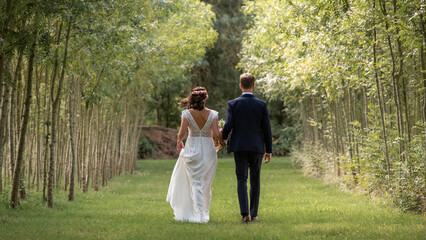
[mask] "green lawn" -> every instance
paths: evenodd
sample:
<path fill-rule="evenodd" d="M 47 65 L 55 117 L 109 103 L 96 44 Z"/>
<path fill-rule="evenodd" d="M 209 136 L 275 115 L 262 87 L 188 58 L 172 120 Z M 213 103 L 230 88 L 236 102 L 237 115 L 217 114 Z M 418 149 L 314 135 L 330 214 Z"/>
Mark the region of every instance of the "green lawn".
<path fill-rule="evenodd" d="M 184 239 L 317 239 L 321 238 L 332 239 L 426 239 L 426 222 L 424 217 L 413 214 L 401 213 L 398 209 L 372 203 L 363 197 L 357 196 L 342 192 L 333 186 L 326 185 L 321 181 L 302 176 L 301 171 L 292 167 L 290 158 L 273 158 L 272 162 L 262 166 L 261 195 L 259 215 L 262 221 L 243 225 L 240 220 L 233 159 L 220 159 L 212 190 L 213 194 L 210 212 L 210 222 L 206 224 L 182 223 L 174 221 L 172 209 L 165 200 L 171 173 L 176 160 L 151 160 L 138 162 L 138 170 L 134 175 L 122 176 L 115 179 L 98 192 L 78 193 L 75 202 L 69 204 L 66 200 L 66 193 L 56 192 L 55 209 L 48 209 L 41 203 L 39 194 L 29 193 L 29 199 L 23 202 L 19 211 L 5 208 L 6 196 L 2 196 L 0 208 L 0 239 Z"/>

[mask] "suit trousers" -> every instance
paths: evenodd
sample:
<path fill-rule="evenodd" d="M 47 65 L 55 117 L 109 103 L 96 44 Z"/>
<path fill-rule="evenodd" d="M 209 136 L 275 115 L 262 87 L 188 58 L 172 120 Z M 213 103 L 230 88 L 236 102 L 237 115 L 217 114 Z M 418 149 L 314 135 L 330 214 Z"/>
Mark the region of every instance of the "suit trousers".
<path fill-rule="evenodd" d="M 249 215 L 249 212 L 251 217 L 256 217 L 258 212 L 259 201 L 260 191 L 260 173 L 263 155 L 265 154 L 253 152 L 234 152 L 234 156 L 236 171 L 237 180 L 238 184 L 237 186 L 238 196 L 240 208 L 240 212 L 243 217 Z M 250 169 L 250 211 L 249 209 L 247 187 L 248 169 Z"/>

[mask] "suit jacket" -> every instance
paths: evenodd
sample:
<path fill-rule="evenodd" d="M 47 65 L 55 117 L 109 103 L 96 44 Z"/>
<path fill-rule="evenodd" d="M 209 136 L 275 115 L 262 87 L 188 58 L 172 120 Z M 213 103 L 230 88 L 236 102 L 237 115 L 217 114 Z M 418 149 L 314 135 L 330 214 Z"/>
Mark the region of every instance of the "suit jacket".
<path fill-rule="evenodd" d="M 268 111 L 266 103 L 250 94 L 243 94 L 243 95 L 228 102 L 227 111 L 227 115 L 225 125 L 222 131 L 223 139 L 228 139 L 228 152 L 237 152 L 244 151 L 260 153 L 272 153 L 272 137 Z"/>

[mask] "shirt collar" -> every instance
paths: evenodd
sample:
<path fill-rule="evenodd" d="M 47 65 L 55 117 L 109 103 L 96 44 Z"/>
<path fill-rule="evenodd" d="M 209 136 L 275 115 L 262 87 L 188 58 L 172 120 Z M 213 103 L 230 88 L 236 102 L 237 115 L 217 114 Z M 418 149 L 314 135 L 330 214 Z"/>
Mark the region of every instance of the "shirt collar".
<path fill-rule="evenodd" d="M 253 95 L 253 93 L 249 92 L 243 92 L 242 95 Z"/>

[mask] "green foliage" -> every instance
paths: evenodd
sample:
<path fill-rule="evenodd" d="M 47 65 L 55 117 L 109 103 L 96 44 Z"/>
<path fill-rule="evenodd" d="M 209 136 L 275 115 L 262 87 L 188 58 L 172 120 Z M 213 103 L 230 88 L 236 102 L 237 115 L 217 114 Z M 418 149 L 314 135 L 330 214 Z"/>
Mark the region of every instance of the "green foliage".
<path fill-rule="evenodd" d="M 118 107 L 115 103 L 119 101 L 126 101 L 127 96 L 132 96 L 137 100 L 132 103 L 140 107 L 143 113 L 147 113 L 145 121 L 162 123 L 162 116 L 158 119 L 149 113 L 156 111 L 161 111 L 160 116 L 164 113 L 166 122 L 170 122 L 170 118 L 176 117 L 179 113 L 176 103 L 182 89 L 189 84 L 186 72 L 203 57 L 207 48 L 211 47 L 217 35 L 213 28 L 214 14 L 208 5 L 195 0 L 163 1 L 139 1 L 100 2 L 85 3 L 90 10 L 76 20 L 76 30 L 74 50 L 78 52 L 71 61 L 70 71 L 75 74 L 81 75 L 90 80 L 83 82 L 84 96 L 87 105 L 98 104 L 102 101 L 106 104 Z"/>
<path fill-rule="evenodd" d="M 241 47 L 241 41 L 243 37 L 243 31 L 246 27 L 246 18 L 241 11 L 242 0 L 230 0 L 226 1 L 208 0 L 202 0 L 205 2 L 211 4 L 212 8 L 216 16 L 214 23 L 214 29 L 218 32 L 218 37 L 214 44 L 214 47 L 208 50 L 202 60 L 195 65 L 190 72 L 192 85 L 188 87 L 205 86 L 209 94 L 208 107 L 217 110 L 221 118 L 226 119 L 226 109 L 228 100 L 238 97 L 241 93 L 238 86 L 241 70 L 235 68 L 240 59 L 239 54 Z M 183 91 L 182 96 L 188 95 L 188 91 Z"/>
<path fill-rule="evenodd" d="M 143 135 L 140 135 L 139 139 L 138 148 L 138 158 L 142 159 L 151 158 L 155 152 L 156 150 L 155 146 L 155 142 Z"/>
<path fill-rule="evenodd" d="M 5 104 L 1 114 L 3 118 L 1 130 L 13 136 L 28 136 L 26 144 L 22 149 L 27 149 L 25 156 L 35 160 L 24 159 L 22 178 L 35 181 L 38 190 L 42 173 L 47 171 L 46 165 L 40 164 L 41 159 L 51 156 L 51 166 L 56 165 L 49 173 L 49 182 L 60 185 L 68 179 L 71 166 L 69 142 L 73 131 L 78 159 L 84 159 L 77 164 L 75 172 L 86 172 L 86 178 L 78 178 L 78 184 L 85 191 L 90 185 L 97 190 L 101 180 L 104 186 L 109 179 L 122 173 L 131 173 L 134 167 L 139 137 L 137 130 L 140 125 L 153 122 L 150 114 L 160 109 L 165 119 L 180 119 L 176 103 L 184 87 L 190 85 L 189 70 L 202 59 L 207 49 L 212 47 L 217 35 L 213 27 L 214 14 L 209 5 L 196 0 L 123 0 L 117 1 L 101 0 L 97 1 L 63 0 L 40 1 L 26 0 L 19 1 L 9 0 L 0 2 L 0 102 L 7 103 L 6 96 L 15 96 L 15 110 L 10 111 L 16 123 L 8 125 L 9 104 Z M 24 107 L 24 96 L 28 76 L 33 77 L 29 131 L 20 133 L 21 111 Z M 8 163 L 14 161 L 12 154 L 16 149 L 7 150 L 1 155 Z M 9 94 L 9 84 L 5 84 L 3 76 L 7 76 L 16 88 L 16 94 Z M 33 63 L 29 55 L 30 46 L 35 46 L 34 72 L 28 72 Z M 149 142 L 140 141 L 147 154 L 152 153 L 153 149 Z M 50 142 L 51 127 L 56 126 L 57 142 Z M 3 145 L 10 139 L 2 140 L 0 149 L 6 149 Z M 159 111 L 157 118 L 161 124 L 162 118 Z M 38 139 L 41 134 L 45 136 L 44 142 Z M 7 170 L 4 163 L 0 173 Z M 48 153 L 50 147 L 56 150 L 52 153 Z"/>
<path fill-rule="evenodd" d="M 10 199 L 10 193 L 9 189 L 5 189 L 7 190 L 3 190 L 0 194 L 0 207 L 3 208 L 10 208 L 10 204 L 9 199 L 10 201 L 9 197 Z"/>
<path fill-rule="evenodd" d="M 167 127 L 177 127 L 179 123 L 180 110 L 178 108 L 177 103 L 184 90 L 191 88 L 190 79 L 188 71 L 201 61 L 208 48 L 212 47 L 217 37 L 217 33 L 213 29 L 213 22 L 215 15 L 211 10 L 211 6 L 197 1 L 155 1 L 153 5 L 153 10 L 160 17 L 159 21 L 149 25 L 152 29 L 151 38 L 144 42 L 139 44 L 138 48 L 144 54 L 138 60 L 141 65 L 137 67 L 140 72 L 149 83 L 145 88 L 150 92 L 147 101 L 148 105 L 147 112 L 156 112 L 156 116 L 151 116 L 148 120 Z"/>
<path fill-rule="evenodd" d="M 280 125 L 273 121 L 272 123 L 271 121 L 271 127 L 273 139 L 273 144 L 272 149 L 274 157 L 275 156 L 280 156 L 287 155 L 290 153 L 291 147 L 297 143 L 298 131 L 297 127 L 293 126 L 286 126 Z"/>
<path fill-rule="evenodd" d="M 426 136 L 426 125 L 424 124 L 418 123 L 416 128 L 420 130 L 422 134 L 416 135 L 409 145 L 411 155 L 410 156 L 409 162 L 398 164 L 395 169 L 396 175 L 394 186 L 394 196 L 393 200 L 395 205 L 400 206 L 405 211 L 414 211 L 420 213 L 424 213 L 426 208 L 426 178 L 424 168 L 425 170 L 426 158 L 425 151 L 426 139 L 423 137 Z"/>
<path fill-rule="evenodd" d="M 262 99 L 267 99 L 269 100 L 267 104 L 268 106 L 269 116 L 270 120 L 273 139 L 273 146 L 272 144 L 273 155 L 278 156 L 288 155 L 290 153 L 292 146 L 300 144 L 302 140 L 300 137 L 300 133 L 302 130 L 299 125 L 295 124 L 295 123 L 292 117 L 292 113 L 290 109 L 292 106 L 289 104 L 285 105 L 284 101 L 280 98 L 276 98 L 270 99 L 269 96 L 262 94 L 262 92 L 257 91 L 256 96 Z"/>
<path fill-rule="evenodd" d="M 425 192 L 422 190 L 425 188 L 424 183 L 421 178 L 414 179 L 414 184 L 410 180 L 412 179 L 407 179 L 403 178 L 405 179 L 401 179 L 397 190 L 395 191 L 393 200 L 395 205 L 400 207 L 404 211 L 412 211 L 420 213 L 423 213 L 425 208 L 425 197 L 426 199 Z"/>
<path fill-rule="evenodd" d="M 348 188 L 360 188 L 370 193 L 394 199 L 394 203 L 404 209 L 423 213 L 426 201 L 422 193 L 426 192 L 425 159 L 424 105 L 426 100 L 423 62 L 426 55 L 424 43 L 425 31 L 418 28 L 425 25 L 423 14 L 424 6 L 421 0 L 409 1 L 367 1 L 363 0 L 349 1 L 299 1 L 257 0 L 244 2 L 243 11 L 250 20 L 244 37 L 239 68 L 255 74 L 258 78 L 258 86 L 264 95 L 271 99 L 281 99 L 289 109 L 287 113 L 296 129 L 302 129 L 297 134 L 303 143 L 296 147 L 296 165 L 301 165 L 307 175 L 336 179 Z"/>

